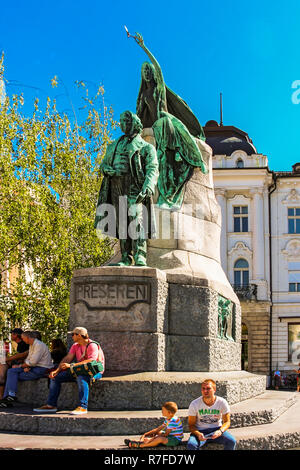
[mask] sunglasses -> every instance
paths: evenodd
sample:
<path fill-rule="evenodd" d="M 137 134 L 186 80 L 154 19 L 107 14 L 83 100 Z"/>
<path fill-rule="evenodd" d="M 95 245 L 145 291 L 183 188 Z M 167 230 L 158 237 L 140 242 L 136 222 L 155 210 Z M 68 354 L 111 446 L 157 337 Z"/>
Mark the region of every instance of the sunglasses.
<path fill-rule="evenodd" d="M 78 335 L 77 333 L 71 333 L 71 336 Z"/>

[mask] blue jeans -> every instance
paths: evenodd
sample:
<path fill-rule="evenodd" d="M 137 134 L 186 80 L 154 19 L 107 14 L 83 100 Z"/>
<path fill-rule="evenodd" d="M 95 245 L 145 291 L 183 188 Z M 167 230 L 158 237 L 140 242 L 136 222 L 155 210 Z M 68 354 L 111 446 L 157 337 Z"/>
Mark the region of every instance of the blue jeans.
<path fill-rule="evenodd" d="M 72 377 L 68 370 L 58 372 L 58 375 L 54 379 L 50 379 L 50 387 L 47 405 L 51 406 L 56 407 L 58 399 L 61 389 L 61 384 L 67 382 L 77 382 L 79 395 L 79 406 L 83 408 L 87 409 L 88 405 L 89 391 L 90 380 L 91 380 L 90 376 L 84 375 L 77 376 L 76 379 Z M 93 378 L 97 380 L 102 378 L 102 374 L 98 372 Z"/>
<path fill-rule="evenodd" d="M 210 442 L 213 442 L 217 444 L 220 444 L 224 446 L 224 450 L 235 450 L 236 444 L 236 439 L 227 431 L 225 431 L 220 437 L 213 440 L 209 439 Z M 187 449 L 190 450 L 198 450 L 208 441 L 197 441 L 199 440 L 195 436 L 191 434 L 187 444 Z M 199 432 L 203 433 L 204 435 L 213 432 L 221 428 L 219 427 L 215 428 L 212 428 L 203 430 L 199 429 Z"/>
<path fill-rule="evenodd" d="M 8 369 L 7 374 L 6 384 L 4 392 L 4 397 L 9 395 L 16 396 L 18 387 L 18 381 L 25 381 L 36 380 L 45 376 L 48 370 L 47 368 L 36 366 L 38 367 L 32 367 L 29 372 L 24 372 L 23 368 L 20 367 Z"/>

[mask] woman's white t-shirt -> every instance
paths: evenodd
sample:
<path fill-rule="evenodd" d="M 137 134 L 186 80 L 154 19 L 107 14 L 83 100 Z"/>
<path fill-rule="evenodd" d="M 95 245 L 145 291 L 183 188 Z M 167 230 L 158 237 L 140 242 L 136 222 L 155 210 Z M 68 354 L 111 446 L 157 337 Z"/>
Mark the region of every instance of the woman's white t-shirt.
<path fill-rule="evenodd" d="M 200 397 L 191 402 L 188 413 L 189 416 L 196 416 L 196 428 L 199 430 L 204 430 L 212 428 L 220 427 L 223 423 L 222 419 L 222 415 L 226 414 L 230 412 L 229 406 L 227 402 L 224 398 L 216 396 L 216 402 L 211 406 L 209 406 L 204 403 L 203 397 Z"/>

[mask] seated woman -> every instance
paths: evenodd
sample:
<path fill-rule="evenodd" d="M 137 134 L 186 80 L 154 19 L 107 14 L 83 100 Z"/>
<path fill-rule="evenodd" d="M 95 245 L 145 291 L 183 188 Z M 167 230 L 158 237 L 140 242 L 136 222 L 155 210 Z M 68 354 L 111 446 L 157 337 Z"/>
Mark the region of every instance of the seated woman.
<path fill-rule="evenodd" d="M 52 340 L 50 346 L 50 351 L 54 366 L 53 365 L 54 369 L 56 369 L 61 361 L 67 354 L 67 349 L 65 345 L 61 339 L 57 338 Z"/>

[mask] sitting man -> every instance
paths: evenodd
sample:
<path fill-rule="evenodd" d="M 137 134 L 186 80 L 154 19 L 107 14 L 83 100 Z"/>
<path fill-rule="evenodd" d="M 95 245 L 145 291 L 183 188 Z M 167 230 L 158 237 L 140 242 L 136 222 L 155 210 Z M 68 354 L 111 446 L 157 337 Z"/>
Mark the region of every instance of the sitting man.
<path fill-rule="evenodd" d="M 5 408 L 13 406 L 13 404 L 17 399 L 18 381 L 36 380 L 46 375 L 53 365 L 50 352 L 46 344 L 45 344 L 36 338 L 36 333 L 31 331 L 22 332 L 22 340 L 29 345 L 29 351 L 25 362 L 19 365 L 13 365 L 12 368 L 7 370 L 7 378 L 4 393 L 4 397 L 0 402 L 0 408 Z"/>
<path fill-rule="evenodd" d="M 230 411 L 228 403 L 225 399 L 215 395 L 216 389 L 216 384 L 212 379 L 207 379 L 202 384 L 202 396 L 193 401 L 192 402 L 189 407 L 188 416 L 188 421 L 191 434 L 187 444 L 187 450 L 199 450 L 210 438 L 215 443 L 224 445 L 224 450 L 234 450 L 236 445 L 236 439 L 227 431 L 230 426 Z"/>
<path fill-rule="evenodd" d="M 7 370 L 14 365 L 18 364 L 22 364 L 28 355 L 29 345 L 23 341 L 21 336 L 24 331 L 20 328 L 14 328 L 11 332 L 11 340 L 17 344 L 17 353 L 11 356 L 5 358 L 5 363 L 0 364 L 0 400 L 3 396 L 5 385 L 6 380 Z"/>
<path fill-rule="evenodd" d="M 79 406 L 71 413 L 77 415 L 86 414 L 87 412 L 89 393 L 89 387 L 91 379 L 97 380 L 102 378 L 102 373 L 98 373 L 91 378 L 89 375 L 78 375 L 75 379 L 70 372 L 70 367 L 88 363 L 95 360 L 101 362 L 103 365 L 103 373 L 104 371 L 104 355 L 100 346 L 89 338 L 87 330 L 82 327 L 76 327 L 72 333 L 72 338 L 74 343 L 67 354 L 62 360 L 56 370 L 52 371 L 49 376 L 51 378 L 49 394 L 47 404 L 33 410 L 34 412 L 43 413 L 57 412 L 57 403 L 61 388 L 61 384 L 65 382 L 72 382 L 77 381 L 79 394 Z M 76 358 L 76 363 L 71 362 Z"/>

